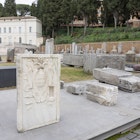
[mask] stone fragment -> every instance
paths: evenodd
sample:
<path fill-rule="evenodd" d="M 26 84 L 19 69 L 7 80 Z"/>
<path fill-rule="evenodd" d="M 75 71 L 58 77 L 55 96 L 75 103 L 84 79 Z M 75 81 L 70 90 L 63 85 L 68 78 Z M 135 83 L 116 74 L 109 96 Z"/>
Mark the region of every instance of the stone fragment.
<path fill-rule="evenodd" d="M 60 89 L 64 89 L 64 81 L 61 80 L 60 83 Z"/>
<path fill-rule="evenodd" d="M 7 52 L 7 62 L 14 62 L 14 49 L 8 49 Z"/>
<path fill-rule="evenodd" d="M 67 86 L 67 92 L 77 95 L 81 95 L 81 94 L 85 93 L 86 89 L 86 86 L 81 84 L 82 85 L 78 84 L 71 84 Z"/>
<path fill-rule="evenodd" d="M 140 90 L 140 78 L 135 76 L 130 76 L 128 77 L 120 77 L 119 80 L 119 88 L 123 90 L 125 90 L 131 92 L 139 92 Z"/>
<path fill-rule="evenodd" d="M 118 87 L 115 86 L 102 83 L 94 82 L 95 83 L 88 84 L 87 87 L 86 91 L 87 95 L 87 99 L 98 102 L 98 103 L 103 105 L 110 106 L 115 105 L 117 103 Z"/>
<path fill-rule="evenodd" d="M 55 54 L 48 55 L 42 54 L 19 54 L 21 55 L 17 55 L 17 61 L 16 59 L 17 69 L 17 121 L 17 128 L 19 132 L 21 132 L 32 129 L 51 124 L 59 121 L 60 115 L 60 78 L 60 56 Z"/>
<path fill-rule="evenodd" d="M 138 71 L 140 71 L 140 64 L 137 64 L 133 65 L 133 70 Z"/>
<path fill-rule="evenodd" d="M 119 78 L 122 77 L 127 77 L 132 75 L 132 73 L 121 70 L 114 69 L 110 68 L 106 68 L 100 69 L 101 68 L 97 68 L 93 70 L 93 75 L 95 78 L 96 79 L 100 81 L 100 82 L 104 82 L 112 85 L 118 86 L 119 84 Z"/>
<path fill-rule="evenodd" d="M 85 72 L 89 72 L 92 73 L 93 69 L 97 68 L 101 68 L 108 67 L 116 69 L 124 70 L 125 66 L 125 55 L 117 54 L 84 54 L 83 59 L 83 64 L 84 62 L 83 66 L 84 64 L 83 68 Z"/>
<path fill-rule="evenodd" d="M 68 65 L 81 67 L 82 65 L 83 67 L 83 55 L 81 54 L 76 55 L 72 54 L 64 54 L 63 57 L 63 63 Z"/>

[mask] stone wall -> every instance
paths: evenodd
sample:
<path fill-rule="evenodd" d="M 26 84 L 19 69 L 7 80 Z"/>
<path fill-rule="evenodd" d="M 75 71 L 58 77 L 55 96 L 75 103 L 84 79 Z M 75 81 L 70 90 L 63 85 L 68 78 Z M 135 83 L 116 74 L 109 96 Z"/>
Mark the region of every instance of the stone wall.
<path fill-rule="evenodd" d="M 117 46 L 121 43 L 122 44 L 122 48 L 123 52 L 121 53 L 125 53 L 129 50 L 131 50 L 131 47 L 135 47 L 136 49 L 136 53 L 139 53 L 140 51 L 140 41 L 123 41 L 121 42 L 106 42 L 107 49 L 107 53 L 110 53 L 113 47 L 113 46 Z M 104 42 L 98 42 L 94 43 L 80 43 L 76 45 L 83 47 L 84 49 L 88 44 L 89 48 L 89 49 L 93 49 L 96 50 L 97 48 L 101 48 L 103 43 Z M 66 50 L 71 48 L 71 44 L 62 44 L 58 45 L 55 45 L 55 52 L 61 52 L 61 50 L 65 50 L 66 52 Z"/>

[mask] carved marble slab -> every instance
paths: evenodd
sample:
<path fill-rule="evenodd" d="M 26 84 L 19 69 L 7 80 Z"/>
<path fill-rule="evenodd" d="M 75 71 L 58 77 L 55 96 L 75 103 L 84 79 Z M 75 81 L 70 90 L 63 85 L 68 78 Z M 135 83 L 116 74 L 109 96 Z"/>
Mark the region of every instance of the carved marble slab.
<path fill-rule="evenodd" d="M 46 54 L 48 55 L 40 54 L 25 54 L 21 55 L 17 55 L 16 63 L 17 65 L 17 106 L 17 128 L 19 132 L 21 132 L 46 125 L 48 125 L 59 121 L 60 115 L 60 98 L 59 100 L 60 94 L 60 56 L 55 54 Z"/>

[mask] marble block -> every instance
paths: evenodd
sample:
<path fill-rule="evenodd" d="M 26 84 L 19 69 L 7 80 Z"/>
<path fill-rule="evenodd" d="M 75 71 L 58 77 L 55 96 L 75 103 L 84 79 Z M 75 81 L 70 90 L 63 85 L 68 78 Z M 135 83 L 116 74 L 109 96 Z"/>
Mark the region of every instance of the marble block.
<path fill-rule="evenodd" d="M 85 85 L 75 84 L 71 84 L 67 86 L 67 92 L 77 95 L 81 95 L 81 94 L 85 93 L 86 89 L 86 86 Z"/>
<path fill-rule="evenodd" d="M 118 86 L 119 84 L 119 79 L 120 77 L 124 77 L 131 76 L 132 74 L 131 72 L 127 72 L 122 70 L 120 70 L 109 68 L 105 68 L 99 69 L 101 68 L 97 68 L 93 70 L 93 75 L 95 78 L 96 79 L 100 81 L 100 82 L 104 82 L 112 85 Z"/>
<path fill-rule="evenodd" d="M 60 62 L 60 56 L 55 54 L 19 54 L 21 55 L 17 55 L 16 63 L 17 67 L 17 128 L 19 132 L 21 132 L 32 129 L 51 124 L 59 121 L 60 115 Z"/>
<path fill-rule="evenodd" d="M 119 88 L 123 90 L 125 90 L 129 92 L 140 92 L 140 78 L 135 76 L 131 76 L 127 77 L 123 77 L 119 78 Z"/>
<path fill-rule="evenodd" d="M 88 84 L 87 87 L 86 92 L 87 90 L 86 94 L 87 92 L 87 99 L 97 102 L 100 104 L 104 105 L 109 106 L 115 105 L 117 102 L 118 91 L 118 87 L 116 86 L 106 84 L 102 83 L 95 82 L 95 83 Z"/>

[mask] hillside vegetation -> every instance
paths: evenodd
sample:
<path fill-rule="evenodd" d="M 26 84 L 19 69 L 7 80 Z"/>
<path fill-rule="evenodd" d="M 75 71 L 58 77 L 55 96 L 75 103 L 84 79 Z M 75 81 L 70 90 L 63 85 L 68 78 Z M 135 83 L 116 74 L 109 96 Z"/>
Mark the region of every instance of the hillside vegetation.
<path fill-rule="evenodd" d="M 66 29 L 62 29 L 58 30 L 58 31 L 55 38 L 55 44 L 68 44 L 73 42 L 80 43 L 96 42 L 100 42 L 117 41 L 133 41 L 140 40 L 140 27 L 138 28 L 120 27 L 116 28 L 118 29 L 112 28 L 87 28 L 87 31 L 85 36 L 83 36 L 83 28 L 74 28 L 73 35 L 69 35 L 68 37 Z"/>

